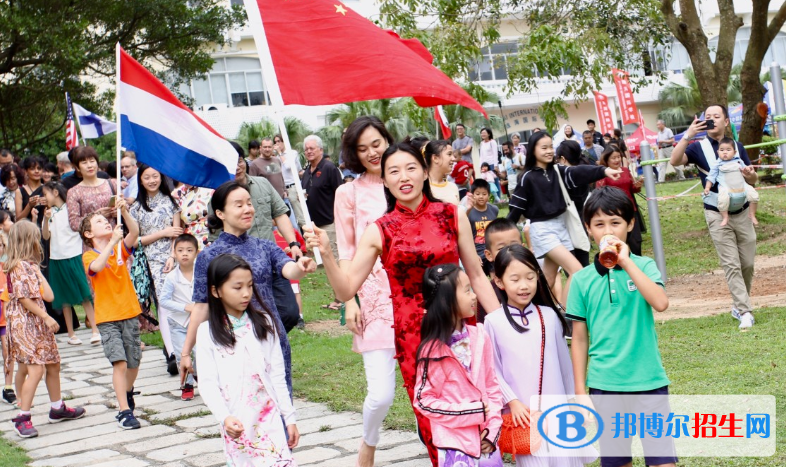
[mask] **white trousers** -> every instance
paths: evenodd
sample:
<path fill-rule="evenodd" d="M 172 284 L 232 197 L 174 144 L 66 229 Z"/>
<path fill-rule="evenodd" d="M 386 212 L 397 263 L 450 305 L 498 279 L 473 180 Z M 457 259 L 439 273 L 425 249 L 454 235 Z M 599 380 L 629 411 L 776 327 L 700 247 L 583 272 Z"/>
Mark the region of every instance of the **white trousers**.
<path fill-rule="evenodd" d="M 379 441 L 382 424 L 393 402 L 395 392 L 396 380 L 396 370 L 395 349 L 381 349 L 362 353 L 367 383 L 367 394 L 363 407 L 363 440 L 369 446 L 376 446 Z"/>

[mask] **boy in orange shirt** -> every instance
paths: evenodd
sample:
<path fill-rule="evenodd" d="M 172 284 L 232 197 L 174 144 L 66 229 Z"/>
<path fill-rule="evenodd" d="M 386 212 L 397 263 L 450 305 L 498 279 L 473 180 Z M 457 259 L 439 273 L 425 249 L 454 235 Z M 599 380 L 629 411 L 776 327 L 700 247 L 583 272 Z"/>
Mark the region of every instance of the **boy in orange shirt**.
<path fill-rule="evenodd" d="M 116 418 L 120 427 L 124 429 L 138 429 L 141 425 L 132 412 L 135 408 L 133 386 L 138 373 L 141 356 L 140 328 L 137 316 L 142 312 L 133 285 L 126 262 L 134 251 L 133 246 L 137 243 L 139 232 L 138 224 L 130 214 L 126 202 L 122 197 L 118 197 L 115 207 L 120 209 L 129 233 L 123 240 L 122 226 L 118 226 L 113 230 L 111 225 L 105 217 L 97 212 L 87 215 L 81 222 L 80 233 L 84 243 L 91 249 L 82 255 L 84 267 L 95 291 L 95 311 L 96 323 L 101 335 L 104 352 L 113 367 L 113 386 L 118 402 L 119 412 Z M 121 256 L 117 257 L 118 244 L 122 241 Z"/>

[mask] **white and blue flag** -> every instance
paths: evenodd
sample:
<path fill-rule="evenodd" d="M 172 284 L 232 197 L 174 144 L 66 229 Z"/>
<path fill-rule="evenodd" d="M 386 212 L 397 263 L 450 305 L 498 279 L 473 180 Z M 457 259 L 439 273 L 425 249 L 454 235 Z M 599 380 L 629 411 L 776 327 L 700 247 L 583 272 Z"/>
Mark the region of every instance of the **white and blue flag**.
<path fill-rule="evenodd" d="M 79 124 L 80 132 L 83 139 L 93 139 L 116 131 L 117 127 L 116 123 L 110 121 L 87 110 L 73 102 L 73 109 Z"/>

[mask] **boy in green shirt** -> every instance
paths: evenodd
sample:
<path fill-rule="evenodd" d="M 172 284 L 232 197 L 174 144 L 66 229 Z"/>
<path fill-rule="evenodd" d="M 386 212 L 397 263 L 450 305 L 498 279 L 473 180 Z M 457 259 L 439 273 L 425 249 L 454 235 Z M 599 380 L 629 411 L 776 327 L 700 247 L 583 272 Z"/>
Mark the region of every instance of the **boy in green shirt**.
<path fill-rule="evenodd" d="M 668 308 L 669 302 L 658 268 L 652 259 L 631 254 L 628 245 L 622 240 L 633 227 L 635 211 L 632 203 L 625 193 L 615 187 L 603 187 L 595 190 L 584 206 L 584 216 L 587 230 L 598 245 L 604 236 L 614 236 L 607 241 L 618 249 L 618 263 L 611 269 L 604 267 L 596 256 L 594 263 L 575 274 L 568 294 L 567 317 L 573 321 L 572 354 L 576 398 L 587 400 L 585 383 L 596 409 L 600 414 L 620 412 L 617 407 L 600 407 L 610 398 L 594 397 L 611 394 L 624 395 L 663 396 L 654 398 L 665 403 L 665 413 L 669 413 L 667 399 L 669 382 L 662 364 L 654 324 L 653 311 L 662 312 Z M 646 464 L 650 466 L 676 466 L 676 455 L 664 456 L 663 440 L 654 441 L 643 438 Z M 601 438 L 601 467 L 626 467 L 632 465 L 632 457 L 603 457 L 605 441 Z M 657 456 L 646 456 L 651 449 L 657 449 Z"/>

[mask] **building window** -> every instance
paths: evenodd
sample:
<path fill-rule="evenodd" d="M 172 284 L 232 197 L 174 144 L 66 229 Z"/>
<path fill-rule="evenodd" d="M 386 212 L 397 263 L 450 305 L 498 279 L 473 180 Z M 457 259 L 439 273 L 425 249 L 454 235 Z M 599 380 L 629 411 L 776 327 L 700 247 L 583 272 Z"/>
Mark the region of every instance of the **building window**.
<path fill-rule="evenodd" d="M 232 107 L 263 105 L 269 105 L 269 97 L 265 89 L 259 60 L 255 58 L 227 57 L 217 59 L 212 70 L 201 79 L 192 81 L 192 96 L 198 109 L 205 105 L 223 104 Z"/>
<path fill-rule="evenodd" d="M 514 42 L 505 42 L 481 49 L 482 56 L 480 60 L 473 62 L 469 74 L 470 81 L 483 81 L 508 80 L 508 61 L 517 55 L 518 43 Z"/>

